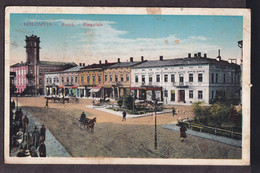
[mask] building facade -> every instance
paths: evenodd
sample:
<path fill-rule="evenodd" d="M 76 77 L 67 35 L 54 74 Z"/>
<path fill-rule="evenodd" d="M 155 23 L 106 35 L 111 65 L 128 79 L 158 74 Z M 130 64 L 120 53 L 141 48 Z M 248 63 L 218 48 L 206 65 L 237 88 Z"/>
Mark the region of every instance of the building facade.
<path fill-rule="evenodd" d="M 131 68 L 135 66 L 144 62 L 143 58 L 142 56 L 141 61 L 138 61 L 134 62 L 132 57 L 131 57 L 129 62 L 120 62 L 120 58 L 118 58 L 118 62 L 116 64 L 109 66 L 104 69 L 104 85 L 103 89 L 104 97 L 108 97 L 112 99 L 117 99 L 125 96 L 130 93 L 131 79 Z"/>
<path fill-rule="evenodd" d="M 103 97 L 104 95 L 102 88 L 103 88 L 104 80 L 104 68 L 112 65 L 116 63 L 110 63 L 106 61 L 103 64 L 100 60 L 99 63 L 100 64 L 95 64 L 89 65 L 79 70 L 78 75 L 78 77 L 79 93 L 81 97 Z"/>
<path fill-rule="evenodd" d="M 45 84 L 44 80 L 44 76 L 46 72 L 59 71 L 67 69 L 76 66 L 76 64 L 72 62 L 71 63 L 63 62 L 44 61 L 40 61 L 40 38 L 35 35 L 31 35 L 31 36 L 25 38 L 26 44 L 25 48 L 26 50 L 26 61 L 24 64 L 23 62 L 15 64 L 10 67 L 10 71 L 19 73 L 20 71 L 20 76 L 16 82 L 17 93 L 24 94 L 43 94 L 44 92 L 44 84 Z M 26 80 L 26 84 L 25 86 L 24 80 Z M 24 74 L 24 71 L 26 71 L 26 74 Z"/>
<path fill-rule="evenodd" d="M 210 104 L 220 90 L 224 90 L 230 93 L 234 97 L 239 100 L 240 98 L 240 74 L 241 74 L 239 65 L 221 60 L 220 56 L 215 59 L 207 58 L 205 53 L 203 58 L 200 52 L 193 57 L 190 55 L 186 58 L 171 59 L 163 60 L 162 55 L 158 61 L 148 61 L 134 67 L 131 71 L 131 91 L 138 99 L 145 100 L 155 100 L 162 101 L 166 104 L 174 105 L 175 104 L 191 104 L 197 101 L 201 101 Z"/>
<path fill-rule="evenodd" d="M 49 73 L 45 73 L 44 78 L 45 76 L 44 82 L 45 80 L 44 86 L 45 90 L 44 94 L 48 96 L 50 95 L 54 95 L 56 96 L 60 94 L 61 93 L 63 93 L 59 90 L 61 90 L 60 85 L 60 72 L 47 72 Z"/>

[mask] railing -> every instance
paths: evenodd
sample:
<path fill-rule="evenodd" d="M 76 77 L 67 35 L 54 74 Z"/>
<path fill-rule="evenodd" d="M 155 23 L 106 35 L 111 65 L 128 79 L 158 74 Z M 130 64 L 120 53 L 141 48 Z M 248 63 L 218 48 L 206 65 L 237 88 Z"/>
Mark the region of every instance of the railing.
<path fill-rule="evenodd" d="M 203 131 L 211 134 L 224 136 L 228 136 L 233 138 L 237 138 L 241 139 L 242 137 L 242 133 L 238 132 L 233 132 L 235 131 L 231 130 L 222 129 L 214 127 L 206 126 L 198 124 L 191 124 L 188 122 L 181 122 L 188 125 L 187 126 L 192 130 L 195 129 L 199 129 L 200 132 L 204 132 Z"/>

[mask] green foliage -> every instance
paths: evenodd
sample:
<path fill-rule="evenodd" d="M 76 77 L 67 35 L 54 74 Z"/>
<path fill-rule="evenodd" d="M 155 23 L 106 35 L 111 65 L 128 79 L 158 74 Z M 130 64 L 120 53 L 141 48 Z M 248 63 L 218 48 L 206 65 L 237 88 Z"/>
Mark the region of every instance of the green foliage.
<path fill-rule="evenodd" d="M 192 105 L 192 109 L 195 115 L 195 121 L 196 123 L 200 123 L 206 125 L 208 124 L 208 118 L 209 112 L 209 108 L 205 106 L 203 106 L 204 104 L 204 102 L 198 102 L 200 101 L 196 102 Z"/>
<path fill-rule="evenodd" d="M 229 113 L 229 119 L 234 123 L 235 123 L 236 126 L 241 126 L 242 124 L 242 109 L 240 108 L 239 107 L 238 111 L 234 105 L 231 105 Z"/>
<path fill-rule="evenodd" d="M 120 108 L 121 108 L 121 107 L 123 104 L 123 98 L 122 100 L 121 98 L 117 100 L 117 103 Z"/>
<path fill-rule="evenodd" d="M 214 99 L 212 101 L 213 105 L 215 103 L 221 103 L 229 105 L 234 104 L 238 104 L 239 100 L 235 99 L 234 95 L 232 95 L 227 91 L 223 89 L 222 90 L 218 90 L 216 93 L 216 95 Z"/>
<path fill-rule="evenodd" d="M 219 103 L 216 103 L 211 106 L 209 111 L 211 120 L 213 121 L 216 126 L 221 128 L 223 122 L 227 121 L 227 118 L 229 114 L 230 109 L 228 105 L 223 104 Z"/>
<path fill-rule="evenodd" d="M 124 106 L 129 110 L 133 109 L 133 103 L 134 101 L 131 95 L 127 95 L 124 100 Z"/>

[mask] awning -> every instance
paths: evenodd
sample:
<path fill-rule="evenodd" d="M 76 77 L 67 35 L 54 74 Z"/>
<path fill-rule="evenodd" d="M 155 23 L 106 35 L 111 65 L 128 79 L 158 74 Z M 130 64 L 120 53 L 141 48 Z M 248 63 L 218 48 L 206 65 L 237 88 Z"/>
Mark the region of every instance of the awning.
<path fill-rule="evenodd" d="M 130 90 L 140 90 L 138 89 L 143 90 L 148 90 L 157 91 L 161 91 L 162 89 L 162 87 L 130 87 Z"/>
<path fill-rule="evenodd" d="M 78 87 L 78 89 L 85 89 L 85 87 Z"/>
<path fill-rule="evenodd" d="M 141 88 L 135 87 L 130 87 L 130 90 L 137 90 Z"/>
<path fill-rule="evenodd" d="M 58 87 L 61 88 L 65 88 L 62 86 Z"/>
<path fill-rule="evenodd" d="M 101 90 L 97 88 L 93 88 L 88 92 L 96 93 L 94 92 L 99 92 Z"/>

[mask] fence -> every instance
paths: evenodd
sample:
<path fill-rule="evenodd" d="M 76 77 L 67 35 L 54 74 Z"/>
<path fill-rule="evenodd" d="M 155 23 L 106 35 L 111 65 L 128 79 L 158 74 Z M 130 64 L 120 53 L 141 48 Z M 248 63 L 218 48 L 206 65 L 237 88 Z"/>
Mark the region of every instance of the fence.
<path fill-rule="evenodd" d="M 199 130 L 200 132 L 204 132 L 212 134 L 224 136 L 234 138 L 241 139 L 242 137 L 242 133 L 232 131 L 232 130 L 221 129 L 219 128 L 207 126 L 202 125 L 193 123 L 192 124 L 188 122 L 183 122 L 181 123 L 188 125 L 186 126 L 192 130 Z"/>

